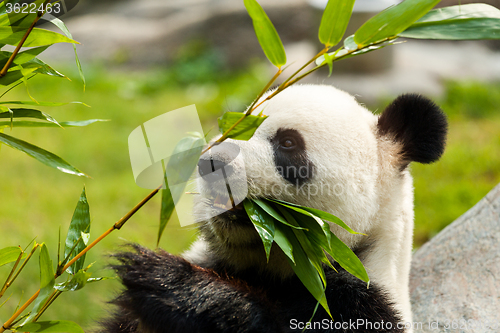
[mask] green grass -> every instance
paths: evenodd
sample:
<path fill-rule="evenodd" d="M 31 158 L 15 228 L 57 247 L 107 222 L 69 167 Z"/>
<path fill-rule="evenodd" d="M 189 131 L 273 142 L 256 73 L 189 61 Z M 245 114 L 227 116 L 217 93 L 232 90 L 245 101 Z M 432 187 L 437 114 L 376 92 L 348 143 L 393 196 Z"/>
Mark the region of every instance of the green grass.
<path fill-rule="evenodd" d="M 224 110 L 241 111 L 264 85 L 267 74 L 257 64 L 237 73 L 225 73 L 215 61 L 216 55 L 209 56 L 189 62 L 178 61 L 178 67 L 140 72 L 113 72 L 96 66 L 85 68 L 88 84 L 85 94 L 78 82 L 78 73 L 68 70 L 74 82 L 53 78 L 35 78 L 30 81 L 30 92 L 38 101 L 82 101 L 92 106 L 71 105 L 44 109 L 59 121 L 99 118 L 112 120 L 82 128 L 5 129 L 5 133 L 34 143 L 59 155 L 92 177 L 88 179 L 67 175 L 48 167 L 9 147 L 2 146 L 0 152 L 0 248 L 15 245 L 26 246 L 33 237 L 37 236 L 37 242 L 46 242 L 54 261 L 56 257 L 59 226 L 64 237 L 82 188 L 85 183 L 92 216 L 92 240 L 103 232 L 128 211 L 150 191 L 135 186 L 128 156 L 127 138 L 131 131 L 142 123 L 165 112 L 196 103 L 205 131 L 216 131 L 216 119 Z M 500 101 L 500 88 L 496 85 L 449 83 L 447 95 L 440 103 L 450 116 L 450 132 L 447 150 L 441 161 L 430 166 L 414 165 L 416 220 L 415 245 L 420 245 L 471 207 L 500 181 L 500 112 L 496 107 Z M 135 215 L 120 231 L 116 231 L 89 253 L 87 263 L 96 262 L 91 270 L 94 276 L 113 275 L 106 266 L 109 262 L 107 255 L 116 251 L 127 242 L 137 242 L 149 247 L 155 247 L 160 203 L 157 196 Z M 63 294 L 41 320 L 58 319 L 74 320 L 87 329 L 96 320 L 105 315 L 106 303 L 120 290 L 117 281 L 106 281 L 87 286 L 84 291 Z M 13 296 L 0 311 L 0 321 L 6 321 L 20 300 L 24 302 L 38 287 L 37 255 L 3 299 Z M 173 253 L 181 253 L 196 236 L 195 228 L 180 228 L 175 220 L 166 229 L 160 246 Z M 28 99 L 24 87 L 20 86 L 2 99 Z M 0 285 L 8 272 L 8 265 L 0 268 Z"/>

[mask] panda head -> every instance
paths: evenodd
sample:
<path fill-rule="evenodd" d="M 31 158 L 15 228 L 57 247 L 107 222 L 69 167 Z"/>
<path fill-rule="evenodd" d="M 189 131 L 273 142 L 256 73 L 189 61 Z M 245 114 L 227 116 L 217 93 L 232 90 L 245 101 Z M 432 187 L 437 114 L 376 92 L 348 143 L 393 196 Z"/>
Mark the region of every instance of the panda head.
<path fill-rule="evenodd" d="M 381 116 L 377 116 L 356 102 L 354 97 L 330 86 L 318 85 L 297 85 L 287 89 L 262 104 L 253 114 L 262 113 L 268 116 L 249 141 L 227 140 L 202 156 L 199 165 L 200 176 L 198 183 L 201 196 L 195 206 L 195 215 L 201 222 L 201 231 L 208 245 L 220 252 L 225 252 L 219 247 L 229 247 L 232 254 L 240 246 L 246 254 L 254 245 L 265 259 L 263 248 L 258 236 L 240 204 L 235 208 L 221 214 L 220 208 L 229 200 L 227 182 L 210 177 L 210 172 L 216 169 L 225 170 L 224 175 L 231 185 L 231 194 L 236 204 L 246 197 L 254 198 L 265 197 L 274 198 L 327 211 L 342 219 L 355 230 L 368 234 L 380 223 L 380 215 L 405 195 L 405 188 L 409 175 L 407 169 L 410 162 L 430 163 L 437 160 L 443 153 L 447 128 L 446 118 L 440 109 L 431 101 L 418 95 L 402 95 L 390 104 Z M 356 247 L 360 239 L 332 226 L 332 230 L 351 248 Z"/>

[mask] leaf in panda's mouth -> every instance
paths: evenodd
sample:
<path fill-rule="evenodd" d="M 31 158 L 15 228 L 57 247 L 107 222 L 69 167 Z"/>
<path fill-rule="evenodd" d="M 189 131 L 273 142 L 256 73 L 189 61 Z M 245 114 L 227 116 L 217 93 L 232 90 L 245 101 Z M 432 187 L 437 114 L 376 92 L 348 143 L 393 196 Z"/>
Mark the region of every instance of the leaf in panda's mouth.
<path fill-rule="evenodd" d="M 277 244 L 288 258 L 291 266 L 298 277 L 309 291 L 324 308 L 330 314 L 325 295 L 326 281 L 324 270 L 322 264 L 325 264 L 335 269 L 325 253 L 329 254 L 343 268 L 356 277 L 369 284 L 369 278 L 362 263 L 349 247 L 344 244 L 337 236 L 330 231 L 330 225 L 322 220 L 333 222 L 353 234 L 358 234 L 346 225 L 343 221 L 331 214 L 313 208 L 301 206 L 283 201 L 270 199 L 246 199 L 243 203 L 246 213 L 254 225 L 262 240 L 268 261 L 273 241 Z"/>

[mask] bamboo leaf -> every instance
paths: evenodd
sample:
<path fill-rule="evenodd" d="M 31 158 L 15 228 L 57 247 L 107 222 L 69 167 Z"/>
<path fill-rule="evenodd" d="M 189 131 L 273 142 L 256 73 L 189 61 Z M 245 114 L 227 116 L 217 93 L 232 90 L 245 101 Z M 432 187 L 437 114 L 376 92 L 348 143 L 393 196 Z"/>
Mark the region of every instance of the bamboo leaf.
<path fill-rule="evenodd" d="M 70 102 L 53 102 L 23 101 L 0 101 L 0 105 L 20 105 L 41 106 L 64 106 L 70 104 L 80 104 L 89 107 L 87 104 L 80 102 L 76 101 Z"/>
<path fill-rule="evenodd" d="M 6 264 L 16 261 L 21 253 L 22 253 L 22 249 L 21 248 L 16 246 L 11 246 L 13 247 L 8 247 L 1 249 L 0 250 L 0 267 Z"/>
<path fill-rule="evenodd" d="M 84 330 L 77 324 L 70 321 L 60 320 L 57 321 L 41 321 L 27 324 L 16 328 L 17 332 L 55 332 L 76 333 L 84 333 Z"/>
<path fill-rule="evenodd" d="M 65 252 L 64 250 L 65 261 L 70 260 L 83 250 L 87 246 L 90 235 L 90 217 L 89 206 L 86 195 L 85 188 L 84 186 L 73 215 L 68 231 L 65 243 Z M 74 263 L 74 264 L 67 268 L 67 272 L 71 274 L 78 272 L 83 268 L 85 260 L 85 254 Z"/>
<path fill-rule="evenodd" d="M 163 233 L 165 228 L 169 221 L 174 211 L 175 207 L 175 203 L 172 196 L 166 177 L 165 179 L 165 184 L 166 188 L 161 191 L 161 201 L 160 220 L 159 229 L 157 239 L 157 246 L 158 248 Z"/>
<path fill-rule="evenodd" d="M 239 123 L 236 127 L 229 132 L 228 137 L 237 140 L 241 140 L 245 141 L 250 139 L 253 135 L 257 129 L 268 116 L 261 116 L 247 115 L 244 120 Z M 225 112 L 222 117 L 218 118 L 218 122 L 221 133 L 224 133 L 228 130 L 238 121 L 243 117 L 243 114 L 238 112 Z"/>
<path fill-rule="evenodd" d="M 91 273 L 87 272 L 82 269 L 76 273 L 72 276 L 70 280 L 65 282 L 61 283 L 55 285 L 55 289 L 56 289 L 63 292 L 71 291 L 75 291 L 83 288 L 86 284 L 90 278 L 91 274 Z"/>
<path fill-rule="evenodd" d="M 0 86 L 8 86 L 12 84 L 16 83 L 37 70 L 40 66 L 32 66 L 29 68 L 24 69 L 20 67 L 20 65 L 17 66 L 13 67 L 12 66 L 9 70 L 6 74 L 6 75 L 0 78 Z"/>
<path fill-rule="evenodd" d="M 441 0 L 406 0 L 397 5 L 389 7 L 364 23 L 354 34 L 354 40 L 356 44 L 363 46 L 392 37 L 396 36 L 402 32 L 432 9 Z"/>
<path fill-rule="evenodd" d="M 267 261 L 269 261 L 269 257 L 272 244 L 274 240 L 275 229 L 274 222 L 273 218 L 269 215 L 259 206 L 255 204 L 250 200 L 244 200 L 243 204 L 247 214 L 250 219 L 254 225 L 257 231 L 263 242 L 264 247 L 266 254 Z"/>
<path fill-rule="evenodd" d="M 53 124 L 56 126 L 60 126 L 60 125 L 54 118 L 47 114 L 41 111 L 33 109 L 17 108 L 13 108 L 9 110 L 12 112 L 4 112 L 0 113 L 0 118 L 34 118 L 43 120 Z"/>
<path fill-rule="evenodd" d="M 400 34 L 399 36 L 408 38 L 427 39 L 464 40 L 489 39 L 500 39 L 500 10 L 492 6 L 484 4 L 467 4 L 465 5 L 448 7 L 437 9 L 431 11 Z"/>
<path fill-rule="evenodd" d="M 369 283 L 369 277 L 363 265 L 359 259 L 350 248 L 343 243 L 338 237 L 329 230 L 326 230 L 319 225 L 316 220 L 309 216 L 303 214 L 295 213 L 293 214 L 300 225 L 309 229 L 308 235 L 310 240 L 318 247 L 322 248 L 348 272 L 365 282 Z M 326 231 L 328 231 L 329 235 L 328 237 L 324 236 Z"/>
<path fill-rule="evenodd" d="M 321 219 L 329 221 L 334 223 L 338 225 L 346 230 L 352 234 L 363 234 L 354 231 L 341 220 L 337 217 L 329 213 L 316 209 L 309 207 L 300 206 L 295 204 L 279 200 L 271 199 L 266 199 L 268 200 L 292 209 L 298 212 L 306 215 L 310 215 L 309 213 L 313 214 Z"/>
<path fill-rule="evenodd" d="M 287 238 L 287 234 L 282 231 L 281 228 L 275 225 L 275 228 L 274 241 L 288 258 L 290 260 L 290 264 L 294 266 L 296 264 L 294 256 L 294 245 L 292 245 L 291 241 Z M 283 225 L 283 228 L 287 228 L 287 227 Z"/>
<path fill-rule="evenodd" d="M 54 290 L 55 280 L 53 266 L 46 245 L 42 243 L 39 257 L 40 277 L 40 291 L 39 295 L 34 302 L 34 305 L 29 316 L 25 320 L 23 324 L 27 323 L 33 320 L 39 312 Z"/>
<path fill-rule="evenodd" d="M 43 163 L 49 166 L 57 169 L 63 172 L 79 176 L 88 176 L 83 173 L 58 156 L 41 148 L 24 141 L 5 134 L 0 132 L 0 142 L 5 144 L 10 147 L 21 151 Z"/>
<path fill-rule="evenodd" d="M 44 18 L 47 17 L 51 23 L 52 23 L 60 29 L 68 38 L 73 39 L 72 35 L 62 20 L 49 14 L 45 14 Z M 85 91 L 86 82 L 84 74 L 81 65 L 77 52 L 76 45 L 77 44 L 73 43 L 76 64 L 79 72 L 80 78 L 81 78 L 83 83 L 84 89 Z"/>
<path fill-rule="evenodd" d="M 321 247 L 313 246 L 309 240 L 307 235 L 311 232 L 301 230 L 291 229 L 294 233 L 301 246 L 308 258 L 310 262 L 314 267 L 318 273 L 321 279 L 324 287 L 326 284 L 326 277 L 321 263 L 323 258 L 325 256 Z M 278 206 L 283 215 L 291 225 L 299 226 L 299 225 L 292 215 L 283 207 Z"/>
<path fill-rule="evenodd" d="M 244 0 L 244 4 L 252 20 L 255 32 L 261 46 L 266 56 L 272 64 L 277 67 L 281 67 L 286 64 L 286 54 L 283 45 L 277 32 L 272 23 L 265 12 L 256 0 Z"/>
<path fill-rule="evenodd" d="M 52 76 L 65 78 L 67 77 L 63 74 L 54 69 L 50 66 L 41 60 L 37 58 L 35 58 L 25 63 L 23 66 L 29 65 L 39 67 L 33 72 L 36 73 Z"/>
<path fill-rule="evenodd" d="M 345 32 L 351 16 L 355 0 L 329 0 L 322 17 L 318 35 L 319 35 L 319 41 L 329 48 L 339 43 Z"/>
<path fill-rule="evenodd" d="M 295 259 L 295 264 L 290 263 L 294 271 L 297 276 L 308 290 L 325 309 L 330 316 L 331 316 L 326 299 L 324 286 L 319 273 L 318 272 L 310 261 L 300 244 L 292 230 L 281 224 L 276 224 L 276 230 L 278 235 L 278 231 L 287 239 L 293 248 L 293 255 Z"/>
<path fill-rule="evenodd" d="M 289 224 L 286 220 L 279 212 L 275 210 L 273 206 L 266 202 L 267 199 L 252 199 L 252 201 L 256 203 L 258 205 L 268 214 L 280 222 L 290 227 L 298 229 L 303 229 L 303 228 Z"/>
<path fill-rule="evenodd" d="M 92 277 L 87 279 L 87 283 L 93 283 L 106 280 L 113 279 L 115 278 L 113 277 L 98 277 L 92 278 Z"/>
<path fill-rule="evenodd" d="M 78 121 L 72 121 L 60 122 L 57 124 L 47 122 L 31 121 L 14 121 L 12 124 L 13 127 L 71 127 L 80 127 L 87 126 L 94 123 L 99 122 L 104 122 L 110 120 L 102 119 L 88 119 L 90 120 Z M 0 128 L 3 127 L 11 126 L 10 120 L 9 122 L 4 121 L 4 122 L 0 121 Z"/>
<path fill-rule="evenodd" d="M 158 245 L 164 230 L 173 212 L 176 204 L 184 192 L 186 184 L 192 175 L 196 167 L 205 142 L 203 136 L 197 132 L 196 136 L 188 136 L 181 139 L 174 149 L 171 156 L 168 161 L 166 168 L 165 188 L 162 192 L 162 200 L 159 230 L 157 240 Z"/>
<path fill-rule="evenodd" d="M 50 45 L 57 43 L 74 43 L 79 44 L 78 42 L 63 35 L 58 33 L 43 29 L 38 28 L 34 28 L 28 37 L 22 47 L 30 47 Z M 0 26 L 0 43 L 4 44 L 17 46 L 19 42 L 23 37 L 26 31 L 19 31 L 13 32 L 11 27 L 5 26 Z"/>
<path fill-rule="evenodd" d="M 22 52 L 19 52 L 14 59 L 13 63 L 17 65 L 19 64 L 23 64 L 35 58 L 39 54 L 46 50 L 49 46 L 40 46 L 42 47 L 37 47 L 26 50 Z M 0 67 L 2 67 L 3 68 L 7 61 L 10 57 L 12 54 L 12 52 L 2 51 L 0 51 Z"/>
<path fill-rule="evenodd" d="M 337 236 L 332 233 L 332 244 L 330 249 L 325 249 L 332 257 L 336 261 L 347 271 L 358 278 L 365 282 L 369 283 L 369 277 L 362 263 L 359 259 L 350 248 L 341 241 Z"/>

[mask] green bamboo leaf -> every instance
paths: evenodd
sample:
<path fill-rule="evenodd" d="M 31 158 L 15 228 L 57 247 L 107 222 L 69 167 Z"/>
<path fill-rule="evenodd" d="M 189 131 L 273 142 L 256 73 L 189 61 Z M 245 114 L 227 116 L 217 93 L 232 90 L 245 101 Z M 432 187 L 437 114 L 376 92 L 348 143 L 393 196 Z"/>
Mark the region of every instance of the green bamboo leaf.
<path fill-rule="evenodd" d="M 281 224 L 276 224 L 276 235 L 279 232 L 283 234 L 285 238 L 289 241 L 293 248 L 293 255 L 295 259 L 295 264 L 290 263 L 294 271 L 297 276 L 308 290 L 323 307 L 327 312 L 331 316 L 325 295 L 325 288 L 318 272 L 310 261 L 300 244 L 292 230 Z M 275 239 L 279 246 L 279 244 L 276 238 Z"/>
<path fill-rule="evenodd" d="M 0 101 L 0 105 L 20 105 L 41 106 L 52 106 L 50 107 L 57 106 L 64 106 L 70 104 L 80 104 L 89 107 L 87 104 L 80 102 L 76 101 L 70 102 L 42 102 L 36 101 L 38 102 L 32 101 Z"/>
<path fill-rule="evenodd" d="M 74 43 L 78 44 L 80 43 L 63 35 L 58 33 L 43 29 L 38 28 L 34 28 L 28 37 L 22 47 L 30 47 L 50 45 L 57 43 Z M 19 31 L 13 32 L 11 27 L 0 26 L 0 43 L 10 45 L 16 46 L 23 37 L 26 31 Z"/>
<path fill-rule="evenodd" d="M 290 241 L 287 237 L 287 235 L 282 231 L 280 227 L 277 227 L 275 224 L 275 228 L 274 241 L 288 258 L 290 261 L 291 266 L 296 264 L 294 256 L 294 247 Z M 283 225 L 283 228 L 287 228 L 287 227 Z"/>
<path fill-rule="evenodd" d="M 196 168 L 202 150 L 205 143 L 203 136 L 197 132 L 196 136 L 188 136 L 181 139 L 174 149 L 171 156 L 168 161 L 166 168 L 166 175 L 169 180 L 165 179 L 165 184 L 166 188 L 162 192 L 162 200 L 159 230 L 157 240 L 158 245 L 164 230 L 173 212 L 175 204 L 180 198 L 184 192 L 187 183 Z"/>
<path fill-rule="evenodd" d="M 347 231 L 352 234 L 359 234 L 364 235 L 361 233 L 354 231 L 341 220 L 337 217 L 329 213 L 316 209 L 310 207 L 306 207 L 298 205 L 292 203 L 279 200 L 271 199 L 266 199 L 268 200 L 284 206 L 295 210 L 300 213 L 307 215 L 311 215 L 303 211 L 311 213 L 320 218 L 334 223 L 345 229 Z"/>
<path fill-rule="evenodd" d="M 16 261 L 21 253 L 22 253 L 22 249 L 20 247 L 12 246 L 13 247 L 8 247 L 1 249 L 0 250 L 0 267 L 6 264 Z"/>
<path fill-rule="evenodd" d="M 39 257 L 40 277 L 40 291 L 39 295 L 34 302 L 34 305 L 29 316 L 24 320 L 23 325 L 33 320 L 39 312 L 54 290 L 55 280 L 53 266 L 46 245 L 42 243 Z"/>
<path fill-rule="evenodd" d="M 329 70 L 328 78 L 329 77 L 332 75 L 333 67 L 333 57 L 331 56 L 327 53 L 325 53 L 322 57 L 328 66 Z"/>
<path fill-rule="evenodd" d="M 73 39 L 72 35 L 62 20 L 49 14 L 47 14 L 43 17 L 49 19 L 49 21 L 59 28 L 68 38 Z M 76 44 L 73 43 L 76 64 L 79 72 L 80 78 L 81 78 L 83 83 L 84 89 L 85 91 L 86 82 L 79 58 L 77 53 Z"/>
<path fill-rule="evenodd" d="M 500 39 L 500 10 L 492 6 L 484 4 L 467 4 L 465 5 L 448 7 L 437 9 L 431 11 L 400 34 L 399 36 L 408 38 L 427 39 L 464 40 L 491 39 Z"/>
<path fill-rule="evenodd" d="M 0 113 L 0 118 L 34 118 L 43 120 L 53 124 L 56 126 L 60 126 L 60 125 L 54 118 L 47 114 L 41 111 L 33 109 L 17 108 L 13 108 L 12 107 L 11 112 L 4 112 Z"/>
<path fill-rule="evenodd" d="M 308 237 L 318 247 L 322 248 L 348 272 L 363 281 L 368 283 L 369 279 L 368 275 L 363 265 L 359 259 L 350 248 L 343 243 L 335 234 L 328 230 L 330 234 L 329 239 L 326 238 L 324 232 L 326 231 L 318 225 L 316 220 L 309 216 L 297 213 L 293 214 L 300 225 L 309 229 Z"/>
<path fill-rule="evenodd" d="M 91 273 L 87 272 L 82 269 L 76 273 L 72 276 L 70 280 L 65 282 L 56 284 L 54 288 L 60 291 L 64 292 L 71 291 L 75 291 L 83 288 L 86 284 L 90 278 L 91 274 Z"/>
<path fill-rule="evenodd" d="M 267 199 L 252 199 L 253 203 L 254 202 L 261 207 L 264 211 L 275 219 L 284 224 L 290 227 L 298 229 L 303 229 L 303 228 L 289 224 L 286 220 L 280 213 L 275 210 L 273 206 L 265 201 Z"/>
<path fill-rule="evenodd" d="M 87 246 L 90 235 L 90 217 L 89 206 L 86 195 L 85 188 L 84 186 L 73 215 L 68 231 L 65 243 L 65 252 L 64 250 L 65 261 L 70 260 L 83 250 Z M 85 255 L 82 255 L 74 264 L 67 268 L 67 273 L 74 274 L 79 271 L 84 267 Z"/>
<path fill-rule="evenodd" d="M 37 69 L 33 72 L 36 73 L 52 76 L 65 78 L 67 77 L 63 74 L 54 69 L 50 66 L 41 60 L 37 58 L 35 58 L 23 64 L 24 65 L 26 69 L 27 64 L 29 69 L 29 66 L 37 67 Z"/>
<path fill-rule="evenodd" d="M 60 320 L 57 321 L 41 321 L 27 324 L 16 328 L 17 332 L 54 332 L 75 333 L 84 333 L 84 330 L 77 324 L 70 321 Z"/>
<path fill-rule="evenodd" d="M 249 115 L 242 121 L 232 130 L 228 133 L 228 138 L 245 141 L 250 139 L 253 135 L 257 129 L 268 116 L 259 116 Z M 218 118 L 218 122 L 219 128 L 221 133 L 225 133 L 228 130 L 238 121 L 243 117 L 244 113 L 234 112 L 227 112 L 223 114 L 223 116 Z"/>
<path fill-rule="evenodd" d="M 157 246 L 158 248 L 163 233 L 165 228 L 169 221 L 174 211 L 175 207 L 175 203 L 172 196 L 166 177 L 165 179 L 165 184 L 166 188 L 161 191 L 161 201 L 160 220 L 159 229 L 157 239 Z"/>
<path fill-rule="evenodd" d="M 99 122 L 104 122 L 110 120 L 102 119 L 88 119 L 90 120 L 78 121 L 71 121 L 61 122 L 57 124 L 45 122 L 33 121 L 14 121 L 12 124 L 13 127 L 71 127 L 80 127 L 87 126 L 94 123 Z M 4 121 L 4 122 L 0 121 L 0 127 L 7 127 L 11 126 L 10 120 L 9 122 Z"/>
<path fill-rule="evenodd" d="M 9 68 L 8 72 L 11 72 L 21 70 L 23 75 L 23 77 L 27 77 L 31 73 L 47 75 L 66 78 L 66 76 L 55 70 L 53 68 L 42 61 L 36 58 L 23 63 L 24 64 L 15 65 Z"/>
<path fill-rule="evenodd" d="M 0 133 L 0 142 L 5 144 L 10 147 L 21 151 L 43 163 L 49 166 L 57 169 L 63 172 L 80 176 L 88 176 L 80 171 L 58 156 L 41 148 L 24 141 L 2 133 Z"/>
<path fill-rule="evenodd" d="M 305 210 L 297 208 L 297 207 L 290 206 L 286 208 L 293 210 L 291 211 L 299 213 L 299 215 L 304 215 L 311 218 L 315 221 L 314 225 L 318 225 L 321 229 L 324 236 L 327 242 L 327 247 L 331 247 L 331 234 L 330 225 L 322 220 L 321 218 Z"/>
<path fill-rule="evenodd" d="M 13 63 L 17 65 L 26 63 L 27 62 L 35 58 L 39 54 L 46 50 L 49 46 L 40 46 L 42 47 L 38 47 L 32 48 L 22 52 L 19 52 L 14 59 Z M 2 67 L 2 69 L 12 54 L 12 52 L 2 51 L 0 51 L 0 67 Z"/>
<path fill-rule="evenodd" d="M 106 280 L 113 279 L 115 278 L 113 277 L 98 277 L 92 278 L 92 277 L 87 279 L 87 283 L 93 283 Z"/>
<path fill-rule="evenodd" d="M 319 41 L 329 48 L 339 43 L 345 32 L 351 16 L 355 0 L 329 0 L 322 17 L 318 35 L 319 35 Z"/>
<path fill-rule="evenodd" d="M 324 286 L 326 286 L 326 277 L 322 265 L 322 260 L 325 256 L 323 251 L 321 247 L 313 246 L 307 236 L 310 232 L 301 230 L 291 229 L 294 233 L 301 246 L 308 258 L 310 262 L 314 267 L 318 273 L 321 279 Z M 298 222 L 294 218 L 291 213 L 290 213 L 283 207 L 278 206 L 279 209 L 290 224 L 297 226 L 299 226 Z"/>
<path fill-rule="evenodd" d="M 316 252 L 318 257 L 324 264 L 329 266 L 336 271 L 335 267 L 334 267 L 330 261 L 326 256 L 324 251 L 330 249 L 331 243 L 331 237 L 327 237 L 324 232 L 324 231 L 313 218 L 304 215 L 291 210 L 290 213 L 294 217 L 298 224 L 307 228 L 309 230 L 305 234 L 308 239 L 313 247 L 321 250 Z"/>
<path fill-rule="evenodd" d="M 402 32 L 432 9 L 441 0 L 406 0 L 397 5 L 389 7 L 364 23 L 354 34 L 354 40 L 358 45 L 363 46 L 392 37 L 396 36 Z"/>
<path fill-rule="evenodd" d="M 344 269 L 361 280 L 368 283 L 370 281 L 367 273 L 362 263 L 359 259 L 350 248 L 341 241 L 337 236 L 332 233 L 332 244 L 330 249 L 326 249 L 327 253 L 331 255 L 333 259 L 339 263 Z"/>
<path fill-rule="evenodd" d="M 250 200 L 244 200 L 243 203 L 245 209 L 248 216 L 254 225 L 257 231 L 263 242 L 264 247 L 266 254 L 267 261 L 269 261 L 270 250 L 274 240 L 275 229 L 274 222 L 273 218 L 269 215 L 259 206 L 255 204 Z"/>
<path fill-rule="evenodd" d="M 39 66 L 32 66 L 29 68 L 24 69 L 18 65 L 17 66 L 11 67 L 7 73 L 6 74 L 6 75 L 0 78 L 0 86 L 7 86 L 12 85 L 16 83 L 35 71 L 41 67 Z"/>
<path fill-rule="evenodd" d="M 244 4 L 252 20 L 255 32 L 261 46 L 266 56 L 272 64 L 279 68 L 286 64 L 286 54 L 283 45 L 277 32 L 272 23 L 265 12 L 256 0 L 244 0 Z"/>

